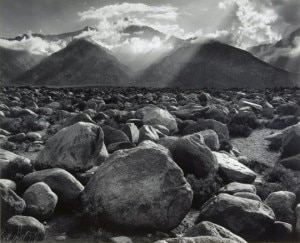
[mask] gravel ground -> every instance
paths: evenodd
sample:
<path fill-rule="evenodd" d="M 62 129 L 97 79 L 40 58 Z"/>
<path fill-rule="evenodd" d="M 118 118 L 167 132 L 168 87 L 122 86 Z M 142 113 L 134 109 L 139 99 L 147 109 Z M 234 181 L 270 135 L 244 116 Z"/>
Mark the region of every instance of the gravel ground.
<path fill-rule="evenodd" d="M 235 138 L 231 139 L 231 141 L 234 147 L 240 151 L 243 156 L 247 156 L 250 160 L 254 160 L 258 162 L 272 166 L 279 160 L 280 154 L 279 152 L 275 152 L 268 149 L 269 141 L 265 140 L 264 138 L 272 133 L 279 131 L 277 130 L 264 128 L 259 130 L 254 130 L 252 134 L 249 137 L 245 138 Z"/>

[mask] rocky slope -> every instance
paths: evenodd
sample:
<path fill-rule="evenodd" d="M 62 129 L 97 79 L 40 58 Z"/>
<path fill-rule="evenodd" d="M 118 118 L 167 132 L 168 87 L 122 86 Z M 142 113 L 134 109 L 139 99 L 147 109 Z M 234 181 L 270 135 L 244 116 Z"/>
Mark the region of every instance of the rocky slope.
<path fill-rule="evenodd" d="M 0 76 L 1 84 L 8 84 L 10 80 L 15 78 L 19 75 L 23 73 L 39 63 L 44 57 L 45 56 L 37 55 L 33 54 L 26 51 L 16 50 L 7 49 L 2 47 L 0 47 Z"/>
<path fill-rule="evenodd" d="M 86 86 L 90 85 L 101 86 L 125 86 L 129 84 L 129 69 L 123 65 L 111 54 L 105 49 L 100 46 L 85 39 L 73 40 L 66 48 L 65 48 L 44 59 L 41 63 L 12 81 L 11 84 L 22 85 L 33 85 L 40 86 L 44 85 L 55 86 Z"/>
<path fill-rule="evenodd" d="M 268 87 L 292 86 L 300 84 L 300 76 L 273 67 L 256 58 L 247 52 L 215 41 L 211 41 L 203 44 L 195 44 L 183 47 L 176 50 L 168 56 L 164 58 L 159 62 L 146 69 L 137 82 L 137 86 L 154 87 L 174 87 L 189 88 L 212 87 L 222 88 L 241 87 L 263 88 Z"/>

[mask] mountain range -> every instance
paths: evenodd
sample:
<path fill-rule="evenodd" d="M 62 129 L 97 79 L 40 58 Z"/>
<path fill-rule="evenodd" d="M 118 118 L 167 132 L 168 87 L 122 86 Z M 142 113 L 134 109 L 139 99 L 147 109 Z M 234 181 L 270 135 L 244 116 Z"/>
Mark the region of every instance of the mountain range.
<path fill-rule="evenodd" d="M 24 50 L 13 50 L 1 47 L 0 48 L 0 75 L 1 83 L 6 84 L 8 84 L 10 80 L 14 79 L 40 62 L 44 57 L 45 56 L 36 55 Z"/>
<path fill-rule="evenodd" d="M 300 73 L 300 27 L 282 39 L 274 44 L 266 44 L 252 47 L 248 51 L 260 59 L 263 60 L 276 67 L 292 72 Z"/>
<path fill-rule="evenodd" d="M 24 73 L 14 80 L 12 83 L 18 85 L 34 85 L 38 86 L 42 85 L 55 86 L 83 86 L 87 85 L 104 86 L 125 86 L 129 84 L 129 69 L 118 61 L 108 50 L 86 39 L 77 39 L 79 40 L 74 40 L 65 48 L 44 59 L 37 65 Z"/>
<path fill-rule="evenodd" d="M 155 37 L 171 41 L 174 46 L 173 50 L 153 59 L 152 64 L 137 74 L 133 72 L 132 68 L 128 68 L 121 59 L 117 57 L 111 52 L 90 39 L 78 39 L 74 38 L 85 31 L 96 30 L 88 27 L 78 31 L 55 35 L 43 35 L 39 37 L 49 40 L 67 40 L 69 44 L 59 51 L 45 58 L 23 51 L 17 51 L 1 48 L 1 81 L 4 85 L 65 86 L 122 86 L 165 87 L 195 88 L 208 87 L 224 88 L 239 87 L 263 88 L 285 86 L 300 86 L 300 75 L 286 71 L 262 61 L 248 52 L 216 41 L 209 41 L 199 44 L 193 44 L 189 41 L 173 37 L 167 39 L 163 33 L 146 26 L 129 26 L 123 30 L 124 36 L 137 37 L 150 40 Z M 6 40 L 21 40 L 28 37 L 24 36 Z M 261 47 L 251 49 L 252 53 L 257 53 Z M 140 60 L 147 58 L 145 55 Z"/>
<path fill-rule="evenodd" d="M 223 88 L 242 87 L 260 88 L 282 86 L 291 86 L 298 85 L 300 76 L 274 67 L 258 59 L 249 53 L 240 49 L 215 41 L 210 41 L 202 44 L 192 44 L 178 49 L 159 62 L 152 65 L 147 69 L 143 73 L 137 82 L 138 86 L 159 87 L 178 87 L 182 88 L 187 87 L 191 88 L 212 87 Z"/>

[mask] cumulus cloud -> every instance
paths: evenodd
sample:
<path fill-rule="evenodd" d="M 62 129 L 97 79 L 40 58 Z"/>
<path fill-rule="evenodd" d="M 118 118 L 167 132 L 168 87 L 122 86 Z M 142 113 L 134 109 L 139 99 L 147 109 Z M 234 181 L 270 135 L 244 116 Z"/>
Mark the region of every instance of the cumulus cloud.
<path fill-rule="evenodd" d="M 245 49 L 251 46 L 263 43 L 272 43 L 278 41 L 282 36 L 277 27 L 278 14 L 275 10 L 266 4 L 260 2 L 264 1 L 244 0 L 225 0 L 219 3 L 219 8 L 225 11 L 232 11 L 232 17 L 227 27 L 226 27 L 233 35 L 233 45 L 240 47 Z"/>

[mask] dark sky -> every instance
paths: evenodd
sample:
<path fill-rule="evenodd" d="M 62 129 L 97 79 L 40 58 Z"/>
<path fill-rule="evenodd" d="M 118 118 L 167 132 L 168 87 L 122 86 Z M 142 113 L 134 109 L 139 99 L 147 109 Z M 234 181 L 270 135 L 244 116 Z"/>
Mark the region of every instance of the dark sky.
<path fill-rule="evenodd" d="M 125 2 L 120 0 L 0 0 L 0 35 L 3 37 L 10 37 L 25 33 L 32 31 L 33 33 L 42 31 L 44 33 L 60 33 L 80 29 L 89 23 L 79 21 L 78 12 L 86 11 L 92 7 L 99 8 L 108 5 Z M 147 0 L 127 0 L 126 2 L 135 3 L 144 3 L 148 5 L 153 5 L 170 4 L 179 8 L 180 9 L 189 13 L 185 18 L 179 19 L 180 25 L 189 31 L 193 31 L 200 28 L 215 29 L 215 25 L 219 24 L 217 19 L 222 19 L 225 13 L 223 11 L 219 11 L 218 6 L 219 0 Z"/>

